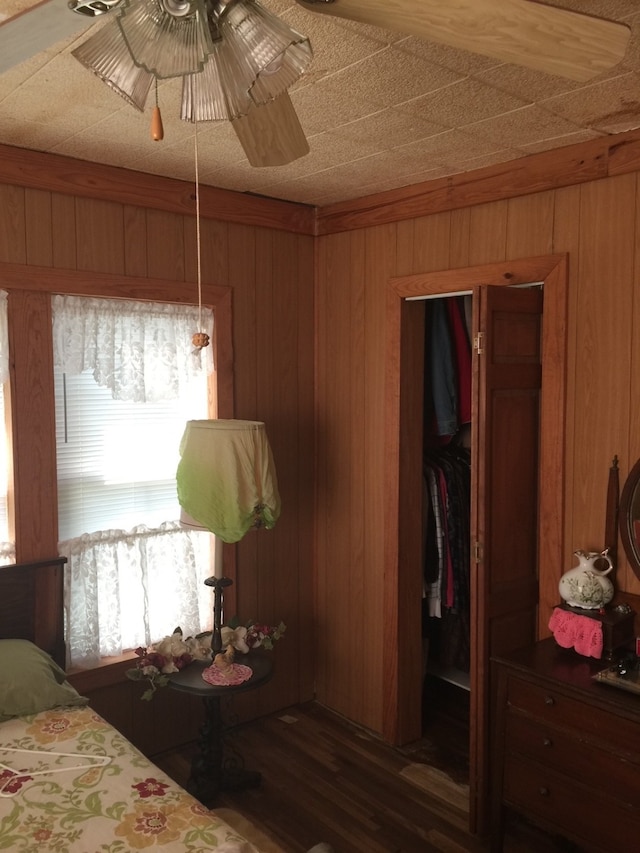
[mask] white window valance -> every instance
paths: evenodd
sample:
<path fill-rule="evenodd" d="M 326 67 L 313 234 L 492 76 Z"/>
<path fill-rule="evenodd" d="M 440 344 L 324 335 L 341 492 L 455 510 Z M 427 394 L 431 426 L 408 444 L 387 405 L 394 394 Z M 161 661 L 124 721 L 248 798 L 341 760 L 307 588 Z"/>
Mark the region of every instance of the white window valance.
<path fill-rule="evenodd" d="M 184 383 L 194 378 L 204 370 L 209 374 L 213 370 L 212 347 L 196 350 L 192 343 L 193 332 L 202 331 L 213 337 L 213 314 L 211 310 L 173 304 L 127 301 L 55 295 L 53 299 L 53 321 L 54 365 L 67 374 L 76 375 L 90 369 L 97 384 L 110 390 L 114 399 L 142 402 L 152 402 L 178 398 Z"/>

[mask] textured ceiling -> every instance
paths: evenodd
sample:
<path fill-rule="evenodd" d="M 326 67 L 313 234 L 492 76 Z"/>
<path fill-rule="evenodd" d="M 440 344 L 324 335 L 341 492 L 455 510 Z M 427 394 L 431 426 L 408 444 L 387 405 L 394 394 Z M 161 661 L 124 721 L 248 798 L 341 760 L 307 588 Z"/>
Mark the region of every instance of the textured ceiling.
<path fill-rule="evenodd" d="M 284 167 L 251 168 L 228 122 L 200 123 L 198 133 L 200 183 L 321 206 L 510 160 L 640 126 L 640 6 L 637 0 L 555 0 L 554 4 L 627 23 L 633 30 L 626 56 L 618 66 L 586 83 L 577 83 L 422 40 L 306 11 L 292 0 L 260 0 L 264 5 L 310 38 L 315 53 L 311 69 L 289 92 L 310 146 L 310 154 Z M 36 0 L 0 0 L 0 143 L 187 180 L 194 178 L 194 126 L 179 120 L 180 81 L 163 81 L 158 90 L 166 137 L 160 142 L 151 141 L 149 131 L 152 96 L 144 114 L 134 110 L 74 59 L 69 51 L 110 19 L 108 15 L 87 26 L 87 20 L 66 10 L 66 0 L 46 0 L 23 14 Z M 62 22 L 62 32 L 75 25 L 81 31 L 61 37 L 55 23 Z"/>

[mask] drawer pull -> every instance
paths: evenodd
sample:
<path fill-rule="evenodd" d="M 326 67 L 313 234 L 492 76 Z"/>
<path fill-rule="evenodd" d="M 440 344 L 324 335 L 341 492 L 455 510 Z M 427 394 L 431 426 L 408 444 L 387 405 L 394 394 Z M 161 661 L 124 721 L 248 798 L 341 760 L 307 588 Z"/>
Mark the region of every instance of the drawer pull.
<path fill-rule="evenodd" d="M 545 787 L 541 787 L 540 786 L 539 791 L 540 796 L 545 797 L 549 796 L 549 789 Z"/>
<path fill-rule="evenodd" d="M 552 741 L 550 738 L 546 737 L 543 740 L 543 746 L 548 748 L 552 746 Z"/>
<path fill-rule="evenodd" d="M 545 699 L 545 704 L 549 706 L 553 706 L 555 703 L 554 697 L 550 696 L 546 696 Z"/>

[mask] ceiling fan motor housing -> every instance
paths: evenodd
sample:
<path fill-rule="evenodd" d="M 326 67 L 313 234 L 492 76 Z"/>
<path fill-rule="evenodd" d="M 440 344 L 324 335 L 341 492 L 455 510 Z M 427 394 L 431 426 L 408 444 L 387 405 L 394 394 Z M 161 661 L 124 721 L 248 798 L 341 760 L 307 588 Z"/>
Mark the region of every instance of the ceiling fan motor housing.
<path fill-rule="evenodd" d="M 68 8 L 72 11 L 88 17 L 97 17 L 110 11 L 120 4 L 123 0 L 68 0 Z"/>

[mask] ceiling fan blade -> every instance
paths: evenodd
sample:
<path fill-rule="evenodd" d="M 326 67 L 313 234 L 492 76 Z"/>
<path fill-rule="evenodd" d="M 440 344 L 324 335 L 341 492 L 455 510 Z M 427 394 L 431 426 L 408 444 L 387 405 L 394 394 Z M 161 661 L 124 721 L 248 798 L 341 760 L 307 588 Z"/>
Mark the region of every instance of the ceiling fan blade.
<path fill-rule="evenodd" d="M 57 42 L 74 34 L 87 29 L 93 23 L 93 19 L 84 16 L 71 14 L 67 6 L 67 0 L 33 0 L 30 5 L 25 1 L 23 12 L 0 22 L 0 74 L 12 67 L 49 48 Z"/>
<path fill-rule="evenodd" d="M 231 124 L 251 165 L 255 167 L 278 166 L 285 165 L 307 154 L 310 148 L 288 93 L 284 93 L 268 103 L 253 107 L 247 115 L 232 120 Z"/>
<path fill-rule="evenodd" d="M 624 56 L 630 36 L 630 28 L 623 24 L 528 0 L 376 0 L 296 0 L 306 9 L 406 33 L 508 62 L 583 82 L 619 63 Z"/>

